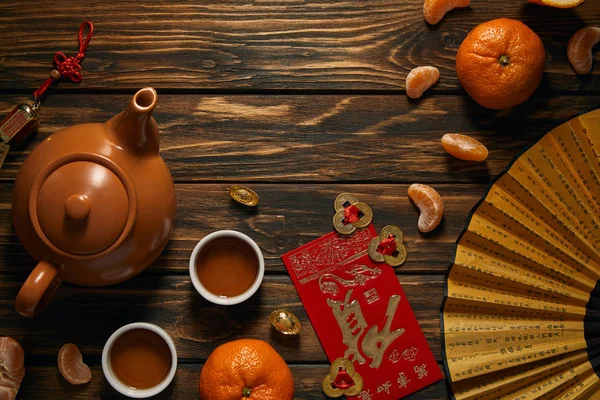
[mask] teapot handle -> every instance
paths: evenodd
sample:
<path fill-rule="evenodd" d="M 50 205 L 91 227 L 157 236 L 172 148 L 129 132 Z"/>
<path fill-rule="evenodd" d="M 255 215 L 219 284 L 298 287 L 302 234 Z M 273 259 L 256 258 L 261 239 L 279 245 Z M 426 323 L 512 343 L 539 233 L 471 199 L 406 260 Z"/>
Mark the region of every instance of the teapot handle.
<path fill-rule="evenodd" d="M 47 261 L 40 261 L 24 283 L 17 296 L 15 303 L 15 307 L 18 313 L 23 316 L 31 318 L 36 316 L 45 308 L 62 282 L 58 275 L 58 270 L 54 265 Z"/>

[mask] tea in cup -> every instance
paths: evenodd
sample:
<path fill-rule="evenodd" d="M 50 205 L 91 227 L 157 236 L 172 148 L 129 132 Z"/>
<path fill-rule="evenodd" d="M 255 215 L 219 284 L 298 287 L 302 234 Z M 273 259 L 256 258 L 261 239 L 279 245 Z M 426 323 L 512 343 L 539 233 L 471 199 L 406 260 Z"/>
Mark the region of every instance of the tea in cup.
<path fill-rule="evenodd" d="M 254 241 L 244 234 L 229 229 L 210 233 L 197 244 L 191 255 L 189 269 L 192 282 L 197 291 L 206 299 L 213 303 L 223 305 L 231 305 L 240 303 L 251 297 L 258 289 L 264 277 L 264 259 L 259 247 Z"/>
<path fill-rule="evenodd" d="M 102 355 L 102 369 L 107 380 L 113 388 L 122 394 L 134 398 L 147 398 L 162 392 L 173 380 L 177 366 L 177 356 L 174 342 L 166 332 L 158 326 L 148 323 L 139 322 L 126 325 L 114 332 L 105 344 Z"/>

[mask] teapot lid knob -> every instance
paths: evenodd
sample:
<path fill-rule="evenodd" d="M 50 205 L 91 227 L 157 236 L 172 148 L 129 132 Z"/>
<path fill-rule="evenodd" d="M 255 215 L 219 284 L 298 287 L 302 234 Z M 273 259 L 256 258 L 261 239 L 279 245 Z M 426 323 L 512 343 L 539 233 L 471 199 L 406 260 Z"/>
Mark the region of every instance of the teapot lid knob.
<path fill-rule="evenodd" d="M 68 217 L 75 220 L 82 220 L 88 217 L 91 209 L 90 201 L 87 196 L 79 194 L 74 194 L 67 198 L 65 205 L 65 212 Z"/>

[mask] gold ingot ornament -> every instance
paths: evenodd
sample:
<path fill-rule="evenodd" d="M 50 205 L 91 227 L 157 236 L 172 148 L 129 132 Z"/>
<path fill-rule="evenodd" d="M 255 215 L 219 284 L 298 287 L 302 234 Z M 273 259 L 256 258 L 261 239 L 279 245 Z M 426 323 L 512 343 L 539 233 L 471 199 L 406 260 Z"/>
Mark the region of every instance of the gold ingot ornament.
<path fill-rule="evenodd" d="M 269 319 L 270 323 L 276 330 L 285 335 L 296 335 L 300 333 L 302 329 L 301 323 L 297 317 L 292 313 L 284 309 L 277 309 L 270 314 Z"/>
<path fill-rule="evenodd" d="M 246 187 L 235 185 L 230 188 L 229 191 L 230 197 L 237 202 L 244 205 L 252 207 L 256 206 L 259 202 L 259 197 L 257 193 L 250 189 Z"/>
<path fill-rule="evenodd" d="M 327 396 L 333 398 L 337 398 L 344 395 L 349 396 L 356 396 L 362 391 L 364 383 L 363 378 L 356 372 L 352 361 L 344 358 L 338 358 L 331 365 L 329 374 L 322 380 L 322 389 Z"/>
<path fill-rule="evenodd" d="M 351 194 L 347 193 L 341 193 L 336 199 L 334 203 L 334 208 L 336 212 L 333 218 L 333 225 L 336 231 L 341 234 L 346 235 L 354 233 L 357 228 L 360 229 L 366 228 L 372 222 L 373 216 L 372 209 L 365 203 L 359 202 L 357 198 Z"/>
<path fill-rule="evenodd" d="M 376 262 L 384 262 L 393 267 L 397 267 L 401 265 L 406 261 L 407 255 L 407 250 L 403 243 L 403 232 L 397 226 L 389 225 L 382 229 L 379 236 L 372 239 L 368 247 L 368 253 L 371 259 Z"/>

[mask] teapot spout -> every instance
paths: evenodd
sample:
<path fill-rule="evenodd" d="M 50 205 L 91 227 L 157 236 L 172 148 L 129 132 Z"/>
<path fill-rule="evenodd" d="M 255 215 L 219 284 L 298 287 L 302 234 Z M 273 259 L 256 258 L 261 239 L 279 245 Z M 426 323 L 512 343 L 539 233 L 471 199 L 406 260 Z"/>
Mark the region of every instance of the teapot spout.
<path fill-rule="evenodd" d="M 158 154 L 159 150 L 159 134 L 158 127 L 152 115 L 153 110 L 157 102 L 157 94 L 155 90 L 149 86 L 138 91 L 133 97 L 126 110 L 107 121 L 108 131 L 116 145 L 132 151 L 140 152 Z"/>

